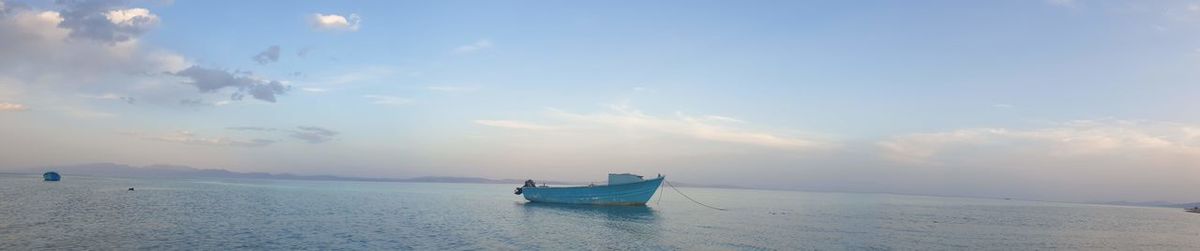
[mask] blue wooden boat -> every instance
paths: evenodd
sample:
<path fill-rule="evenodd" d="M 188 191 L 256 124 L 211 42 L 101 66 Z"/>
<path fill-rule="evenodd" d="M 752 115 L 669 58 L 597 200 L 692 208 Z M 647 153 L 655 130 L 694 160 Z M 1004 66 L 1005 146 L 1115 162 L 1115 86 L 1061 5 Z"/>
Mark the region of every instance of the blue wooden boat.
<path fill-rule="evenodd" d="M 52 171 L 48 172 L 45 172 L 43 175 L 44 181 L 59 181 L 61 178 L 60 174 L 56 172 Z"/>
<path fill-rule="evenodd" d="M 577 204 L 614 205 L 643 205 L 650 200 L 666 177 L 661 175 L 652 179 L 644 179 L 640 175 L 626 174 L 609 174 L 609 183 L 605 185 L 596 185 L 565 187 L 549 187 L 545 185 L 538 186 L 531 180 L 526 181 L 524 187 L 518 187 L 514 193 L 523 196 L 527 201 L 534 202 Z"/>

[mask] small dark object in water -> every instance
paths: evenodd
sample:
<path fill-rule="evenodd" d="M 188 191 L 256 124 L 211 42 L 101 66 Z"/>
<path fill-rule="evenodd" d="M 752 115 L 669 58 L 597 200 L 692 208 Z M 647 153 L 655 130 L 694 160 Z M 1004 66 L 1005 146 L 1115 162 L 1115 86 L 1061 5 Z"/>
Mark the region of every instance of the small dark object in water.
<path fill-rule="evenodd" d="M 128 191 L 132 191 L 136 190 L 132 187 L 128 188 Z"/>
<path fill-rule="evenodd" d="M 44 181 L 60 181 L 61 177 L 62 176 L 58 173 L 53 171 L 48 171 L 50 172 L 45 172 L 43 175 Z"/>

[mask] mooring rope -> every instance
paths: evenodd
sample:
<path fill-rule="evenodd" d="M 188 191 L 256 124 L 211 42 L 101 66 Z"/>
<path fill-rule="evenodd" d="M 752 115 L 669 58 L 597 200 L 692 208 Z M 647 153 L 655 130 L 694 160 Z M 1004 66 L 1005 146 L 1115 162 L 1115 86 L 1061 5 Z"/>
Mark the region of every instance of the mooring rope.
<path fill-rule="evenodd" d="M 661 191 L 666 189 L 661 186 L 660 185 L 658 193 L 659 195 L 656 201 L 656 206 L 660 205 L 661 203 L 661 199 L 666 195 Z"/>
<path fill-rule="evenodd" d="M 721 211 L 726 211 L 726 209 L 719 208 L 711 206 L 708 205 L 695 200 L 683 193 L 669 182 L 668 182 L 664 180 L 665 184 L 666 183 L 678 193 L 689 200 L 695 203 L 711 209 L 713 209 Z M 660 198 L 661 200 L 661 195 Z"/>

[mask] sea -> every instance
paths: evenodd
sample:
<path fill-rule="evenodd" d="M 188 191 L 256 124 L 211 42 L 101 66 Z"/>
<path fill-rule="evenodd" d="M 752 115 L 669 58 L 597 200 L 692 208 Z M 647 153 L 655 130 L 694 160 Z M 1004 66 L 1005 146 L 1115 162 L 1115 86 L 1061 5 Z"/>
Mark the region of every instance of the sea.
<path fill-rule="evenodd" d="M 165 179 L 65 176 L 61 182 L 44 182 L 39 175 L 0 174 L 0 250 L 244 250 L 527 250 L 1070 250 L 1200 250 L 1200 215 L 1173 208 L 1134 207 L 997 199 L 958 198 L 864 193 L 835 193 L 682 187 L 662 190 L 645 206 L 578 206 L 528 203 L 512 193 L 517 184 L 468 184 L 275 180 L 263 179 Z M 704 204 L 724 209 L 717 210 L 701 206 L 680 195 L 679 191 Z"/>

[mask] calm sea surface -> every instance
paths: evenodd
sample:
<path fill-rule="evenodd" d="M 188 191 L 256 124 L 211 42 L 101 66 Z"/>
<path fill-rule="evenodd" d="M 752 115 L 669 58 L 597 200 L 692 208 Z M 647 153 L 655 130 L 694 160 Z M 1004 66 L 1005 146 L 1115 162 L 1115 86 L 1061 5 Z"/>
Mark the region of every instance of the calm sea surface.
<path fill-rule="evenodd" d="M 596 249 L 803 249 L 867 249 L 895 250 L 997 249 L 1012 250 L 1051 249 L 1200 250 L 1200 214 L 1183 213 L 1180 209 L 1127 207 L 1041 202 L 870 194 L 823 193 L 691 188 L 680 188 L 697 200 L 729 210 L 717 211 L 694 205 L 668 188 L 646 207 L 605 207 L 529 204 L 511 193 L 514 185 L 299 181 L 239 179 L 137 179 L 65 176 L 63 182 L 44 182 L 32 175 L 0 175 L 0 250 L 57 249 L 427 249 L 446 250 L 477 249 L 538 249 L 561 250 Z"/>

